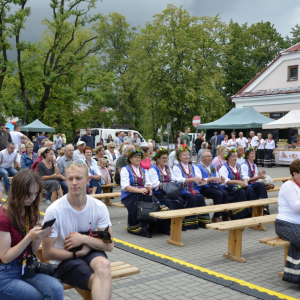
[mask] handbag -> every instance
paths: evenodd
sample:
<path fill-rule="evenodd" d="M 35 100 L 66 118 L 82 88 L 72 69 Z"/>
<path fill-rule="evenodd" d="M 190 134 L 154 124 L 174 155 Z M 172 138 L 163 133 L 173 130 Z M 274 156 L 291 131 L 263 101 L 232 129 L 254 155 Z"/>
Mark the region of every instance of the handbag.
<path fill-rule="evenodd" d="M 136 202 L 137 216 L 137 220 L 140 221 L 151 222 L 155 222 L 157 219 L 149 215 L 149 213 L 153 212 L 157 212 L 160 211 L 160 203 L 155 201 L 152 194 L 152 201 L 150 202 L 145 202 L 143 201 L 144 197 L 144 195 L 142 195 L 142 201 L 140 201 Z"/>
<path fill-rule="evenodd" d="M 183 187 L 183 183 L 173 182 L 162 182 L 162 194 L 164 198 L 174 199 L 178 199 L 181 195 L 181 194 Z"/>

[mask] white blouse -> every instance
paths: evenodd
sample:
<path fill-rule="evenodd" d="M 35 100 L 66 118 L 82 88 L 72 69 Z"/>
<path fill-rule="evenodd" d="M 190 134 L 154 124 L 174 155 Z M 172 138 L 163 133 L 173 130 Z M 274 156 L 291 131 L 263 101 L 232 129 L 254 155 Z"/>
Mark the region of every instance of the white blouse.
<path fill-rule="evenodd" d="M 230 146 L 229 149 L 236 148 L 237 148 L 237 139 L 233 140 L 234 139 L 230 139 L 229 142 L 230 145 L 232 145 L 234 146 Z"/>
<path fill-rule="evenodd" d="M 179 166 L 175 166 L 173 169 L 174 176 L 176 181 L 180 183 L 184 183 L 186 179 L 182 174 L 182 172 Z M 195 173 L 195 177 L 202 179 L 202 173 L 198 167 L 196 166 L 194 166 Z M 189 173 L 189 164 L 187 164 L 181 163 L 186 173 Z M 201 186 L 203 184 L 198 184 L 198 186 Z"/>
<path fill-rule="evenodd" d="M 291 180 L 289 180 L 283 184 L 280 189 L 278 199 L 278 214 L 277 219 L 296 224 L 300 224 L 300 189 L 296 184 L 296 183 Z"/>
<path fill-rule="evenodd" d="M 249 167 L 247 163 L 243 164 L 241 166 L 242 171 L 246 174 L 248 175 L 249 173 Z M 250 165 L 252 170 L 254 169 L 254 177 L 258 176 L 258 172 L 256 164 L 251 164 L 253 163 L 249 162 Z M 249 178 L 250 180 L 250 177 Z"/>
<path fill-rule="evenodd" d="M 130 182 L 129 173 L 126 167 L 123 167 L 121 170 L 120 176 L 121 178 L 121 189 L 125 191 L 126 187 L 130 186 Z M 149 179 L 148 172 L 149 171 L 145 170 L 145 183 L 144 187 L 146 187 L 151 183 Z M 136 166 L 131 165 L 132 168 L 138 177 L 141 177 L 140 169 L 135 167 Z"/>
<path fill-rule="evenodd" d="M 275 144 L 274 140 L 271 140 L 270 143 L 268 139 L 266 139 L 265 145 L 265 149 L 274 149 L 275 148 Z"/>
<path fill-rule="evenodd" d="M 258 148 L 259 149 L 264 149 L 265 148 L 265 144 L 266 140 L 262 139 L 260 140 L 260 144 Z"/>
<path fill-rule="evenodd" d="M 227 141 L 223 140 L 221 143 L 221 145 L 225 146 L 228 150 L 229 144 L 230 146 L 230 142 L 228 139 Z"/>
<path fill-rule="evenodd" d="M 153 188 L 153 189 L 158 190 L 160 182 L 160 179 L 158 175 L 156 170 L 154 168 L 150 168 L 148 171 L 148 173 L 149 179 Z M 175 181 L 173 170 L 170 168 L 169 167 L 171 176 L 170 181 Z M 161 170 L 164 175 L 167 175 L 167 172 L 165 167 L 162 169 Z"/>
<path fill-rule="evenodd" d="M 225 178 L 225 185 L 228 186 L 227 183 L 228 180 L 232 180 L 228 178 L 229 174 L 229 173 L 225 165 L 223 165 L 219 170 L 220 176 Z M 249 182 L 249 178 L 245 173 L 241 167 L 241 171 L 240 178 L 242 180 L 247 179 Z M 234 172 L 236 173 L 238 170 L 236 165 L 233 167 L 231 167 Z"/>
<path fill-rule="evenodd" d="M 245 149 L 246 147 L 247 142 L 248 144 L 248 139 L 244 137 L 241 139 L 240 136 L 237 140 L 238 144 L 244 147 Z"/>
<path fill-rule="evenodd" d="M 109 150 L 105 150 L 105 155 L 107 156 L 109 163 L 111 163 L 114 165 L 110 167 L 112 168 L 111 169 L 114 171 L 115 171 L 115 167 L 117 159 L 120 156 L 120 155 L 119 151 L 115 150 L 114 149 L 114 153 L 116 158 L 114 161 L 113 158 L 113 157 Z"/>

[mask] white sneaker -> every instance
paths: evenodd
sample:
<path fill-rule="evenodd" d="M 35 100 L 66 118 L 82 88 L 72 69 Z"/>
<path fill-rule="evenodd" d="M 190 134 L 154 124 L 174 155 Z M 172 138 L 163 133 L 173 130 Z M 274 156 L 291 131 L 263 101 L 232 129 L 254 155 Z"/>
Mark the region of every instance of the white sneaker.
<path fill-rule="evenodd" d="M 46 204 L 49 205 L 53 204 L 52 203 L 51 200 L 46 200 Z"/>

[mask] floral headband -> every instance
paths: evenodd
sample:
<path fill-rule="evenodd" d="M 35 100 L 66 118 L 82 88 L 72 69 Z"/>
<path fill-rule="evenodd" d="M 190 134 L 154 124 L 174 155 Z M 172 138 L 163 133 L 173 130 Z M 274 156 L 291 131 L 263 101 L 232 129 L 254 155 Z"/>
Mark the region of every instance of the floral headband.
<path fill-rule="evenodd" d="M 223 159 L 226 160 L 228 160 L 231 155 L 238 152 L 237 151 L 235 148 L 231 148 L 233 149 L 228 150 L 226 154 L 225 154 Z"/>
<path fill-rule="evenodd" d="M 190 146 L 189 148 L 186 144 L 182 144 L 181 147 L 182 148 L 177 148 L 176 151 L 176 158 L 178 161 L 180 153 L 186 151 L 191 152 Z"/>
<path fill-rule="evenodd" d="M 246 158 L 249 156 L 250 152 L 254 151 L 255 153 L 255 149 L 252 145 L 251 147 L 246 149 L 244 153 L 243 157 Z"/>
<path fill-rule="evenodd" d="M 142 161 L 145 157 L 145 153 L 142 149 L 138 148 L 139 149 L 134 149 L 130 151 L 126 154 L 126 159 L 129 163 L 130 162 L 130 158 L 135 155 L 140 154 L 142 159 Z"/>
<path fill-rule="evenodd" d="M 152 159 L 156 161 L 157 159 L 158 158 L 162 156 L 163 154 L 167 154 L 169 157 L 169 150 L 165 148 L 161 147 L 154 153 L 154 156 L 153 154 Z"/>

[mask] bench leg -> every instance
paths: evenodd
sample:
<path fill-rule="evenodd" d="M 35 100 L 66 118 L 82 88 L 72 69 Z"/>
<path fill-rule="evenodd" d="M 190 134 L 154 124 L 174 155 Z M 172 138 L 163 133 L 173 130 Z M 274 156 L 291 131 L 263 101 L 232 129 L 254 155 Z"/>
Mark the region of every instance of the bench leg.
<path fill-rule="evenodd" d="M 105 198 L 105 202 L 106 206 L 111 206 L 111 202 L 110 201 L 111 199 L 109 198 Z"/>
<path fill-rule="evenodd" d="M 284 251 L 284 268 L 286 264 L 286 261 L 289 249 L 289 246 L 285 246 Z M 283 277 L 283 273 L 285 272 L 281 272 L 277 275 L 282 278 Z"/>
<path fill-rule="evenodd" d="M 177 246 L 183 247 L 185 245 L 181 242 L 182 230 L 182 223 L 183 219 L 180 217 L 178 218 L 172 218 L 171 221 L 171 230 L 170 239 L 167 240 L 167 242 L 173 244 Z"/>
<path fill-rule="evenodd" d="M 246 261 L 246 259 L 241 256 L 242 254 L 242 234 L 244 229 L 237 229 L 235 230 L 231 230 L 229 231 L 228 240 L 228 252 L 227 254 L 223 254 L 223 257 L 227 258 L 240 262 L 245 263 Z"/>
<path fill-rule="evenodd" d="M 76 287 L 75 290 L 81 295 L 83 300 L 92 300 L 91 293 L 92 292 L 87 290 L 83 290 L 81 289 Z"/>
<path fill-rule="evenodd" d="M 256 207 L 252 207 L 252 217 L 254 217 L 263 216 L 263 212 L 264 208 L 263 206 L 254 206 Z M 266 231 L 266 227 L 265 229 L 262 225 L 258 225 L 260 226 L 250 227 L 249 228 L 256 230 L 262 231 Z"/>

